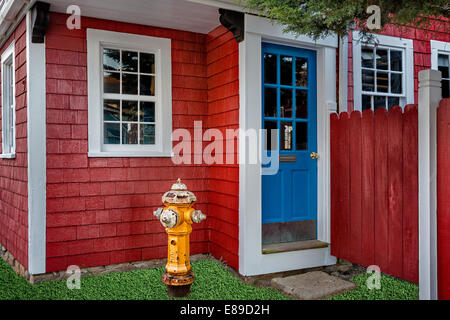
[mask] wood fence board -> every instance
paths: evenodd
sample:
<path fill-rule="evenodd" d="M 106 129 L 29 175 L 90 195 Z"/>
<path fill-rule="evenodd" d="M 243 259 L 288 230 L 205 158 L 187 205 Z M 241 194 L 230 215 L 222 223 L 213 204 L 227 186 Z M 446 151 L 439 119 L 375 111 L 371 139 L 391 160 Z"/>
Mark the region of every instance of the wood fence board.
<path fill-rule="evenodd" d="M 375 192 L 375 157 L 374 153 L 375 149 L 374 120 L 374 115 L 372 110 L 364 110 L 362 117 L 362 153 L 361 157 L 362 179 L 362 249 L 361 264 L 365 266 L 371 265 L 375 263 L 374 250 L 375 252 L 375 200 L 374 196 Z"/>
<path fill-rule="evenodd" d="M 387 112 L 383 109 L 378 109 L 375 113 L 374 121 L 375 145 L 375 150 L 374 154 L 375 162 L 375 184 L 374 188 L 375 192 L 375 212 L 375 264 L 379 266 L 383 270 L 388 270 L 388 253 L 389 249 L 388 242 L 388 165 L 387 161 L 388 147 L 387 132 L 388 128 L 387 123 Z"/>
<path fill-rule="evenodd" d="M 397 107 L 393 107 L 389 112 L 388 123 L 388 193 L 389 204 L 388 235 L 389 252 L 388 255 L 388 268 L 387 272 L 395 276 L 402 277 L 403 255 L 402 235 L 403 233 L 403 190 L 402 186 L 403 180 L 403 150 L 402 139 L 403 135 L 402 116 L 401 108 Z"/>
<path fill-rule="evenodd" d="M 408 105 L 405 109 L 403 119 L 403 275 L 404 279 L 418 283 L 418 190 L 418 114 L 416 105 Z"/>
<path fill-rule="evenodd" d="M 362 225 L 362 216 L 361 177 L 362 177 L 361 172 L 362 151 L 361 146 L 362 142 L 361 115 L 359 111 L 355 111 L 350 114 L 349 133 L 351 131 L 349 149 L 349 155 L 350 187 L 349 189 L 351 202 L 350 203 L 350 250 L 349 255 L 351 260 L 361 264 Z"/>
<path fill-rule="evenodd" d="M 331 245 L 330 243 L 331 254 L 334 256 L 340 256 L 339 249 L 338 235 L 339 231 L 338 227 L 339 221 L 337 218 L 337 212 L 339 205 L 339 201 L 338 194 L 339 190 L 338 169 L 337 163 L 338 159 L 337 156 L 339 132 L 338 128 L 339 122 L 338 115 L 335 113 L 331 115 L 330 122 L 330 172 L 331 208 L 332 213 L 330 219 L 330 235 Z"/>

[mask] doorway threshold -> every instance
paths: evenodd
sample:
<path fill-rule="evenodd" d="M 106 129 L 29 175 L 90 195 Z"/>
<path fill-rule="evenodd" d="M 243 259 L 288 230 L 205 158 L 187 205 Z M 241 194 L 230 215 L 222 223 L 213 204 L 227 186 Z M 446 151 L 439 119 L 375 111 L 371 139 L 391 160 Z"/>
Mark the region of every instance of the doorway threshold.
<path fill-rule="evenodd" d="M 302 241 L 291 242 L 271 244 L 266 244 L 262 246 L 262 254 L 269 254 L 285 252 L 305 250 L 314 249 L 324 248 L 328 247 L 328 243 L 322 241 L 316 240 L 306 240 Z"/>

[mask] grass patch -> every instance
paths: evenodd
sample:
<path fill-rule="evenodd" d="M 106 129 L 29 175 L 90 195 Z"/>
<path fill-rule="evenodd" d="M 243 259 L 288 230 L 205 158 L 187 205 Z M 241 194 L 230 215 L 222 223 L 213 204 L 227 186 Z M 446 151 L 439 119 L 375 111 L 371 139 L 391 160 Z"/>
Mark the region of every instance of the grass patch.
<path fill-rule="evenodd" d="M 372 274 L 364 273 L 351 278 L 351 280 L 356 283 L 358 287 L 351 291 L 331 297 L 330 300 L 418 300 L 418 285 L 407 281 L 383 274 L 381 274 L 381 290 L 372 289 L 374 290 L 369 290 L 366 284 L 367 279 Z"/>
<path fill-rule="evenodd" d="M 81 290 L 68 290 L 65 280 L 44 282 L 33 285 L 29 284 L 25 279 L 15 273 L 10 266 L 0 258 L 0 300 L 136 300 L 158 300 L 173 299 L 168 297 L 166 287 L 161 281 L 161 276 L 164 271 L 163 267 L 86 277 L 81 277 Z M 196 279 L 191 288 L 191 293 L 186 299 L 207 300 L 215 299 L 236 300 L 244 299 L 253 300 L 276 300 L 289 299 L 274 289 L 260 288 L 246 285 L 234 276 L 218 263 L 210 260 L 200 260 L 191 264 L 195 273 Z"/>

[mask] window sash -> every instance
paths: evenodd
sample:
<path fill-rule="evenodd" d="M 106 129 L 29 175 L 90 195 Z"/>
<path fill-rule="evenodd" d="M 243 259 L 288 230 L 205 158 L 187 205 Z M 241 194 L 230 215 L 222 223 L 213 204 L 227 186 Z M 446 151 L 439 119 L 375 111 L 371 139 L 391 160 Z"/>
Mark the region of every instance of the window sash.
<path fill-rule="evenodd" d="M 15 150 L 15 118 L 14 114 L 15 108 L 14 85 L 14 71 L 13 54 L 11 53 L 2 64 L 3 73 L 2 82 L 3 82 L 2 89 L 2 120 L 2 153 L 7 155 L 14 154 Z"/>
<path fill-rule="evenodd" d="M 158 93 L 159 88 L 156 86 L 154 95 L 140 95 L 140 75 L 157 77 L 157 72 L 151 73 L 141 72 L 140 67 L 140 53 L 153 54 L 155 66 L 159 63 L 158 59 L 159 59 L 157 52 L 139 50 L 131 48 L 125 48 L 120 46 L 108 45 L 104 46 L 100 46 L 101 64 L 100 72 L 102 100 L 102 110 L 103 108 L 103 100 L 116 100 L 120 101 L 120 105 L 119 112 L 120 112 L 119 121 L 107 120 L 104 119 L 104 114 L 102 111 L 102 133 L 101 142 L 103 149 L 114 150 L 112 151 L 123 150 L 122 147 L 130 146 L 134 148 L 148 148 L 154 146 L 157 140 L 157 115 L 158 109 L 156 105 L 158 102 Z M 123 101 L 136 101 L 138 106 L 138 113 L 140 116 L 140 102 L 154 102 L 155 104 L 154 115 L 155 121 L 151 122 L 143 121 L 138 117 L 137 121 L 122 120 L 122 105 Z M 103 76 L 104 72 L 116 73 L 120 74 L 120 93 L 104 93 L 104 83 Z M 104 67 L 104 49 L 112 49 L 120 51 L 120 62 L 121 64 L 119 70 L 106 70 Z M 136 75 L 138 80 L 137 85 L 138 94 L 122 94 L 122 75 L 127 74 Z M 127 51 L 136 52 L 138 59 L 137 61 L 138 71 L 135 72 L 122 70 L 123 51 Z M 105 143 L 104 133 L 105 128 L 105 124 L 119 124 L 119 143 Z M 127 124 L 132 124 L 137 125 L 137 143 L 133 144 L 123 143 L 123 125 Z M 154 142 L 151 144 L 141 144 L 141 125 L 154 125 Z"/>

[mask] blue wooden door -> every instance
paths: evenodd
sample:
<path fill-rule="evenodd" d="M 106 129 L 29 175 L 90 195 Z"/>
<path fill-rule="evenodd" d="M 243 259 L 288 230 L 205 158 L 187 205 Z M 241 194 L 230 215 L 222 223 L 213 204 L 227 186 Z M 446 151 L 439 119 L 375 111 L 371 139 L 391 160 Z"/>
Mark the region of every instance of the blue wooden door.
<path fill-rule="evenodd" d="M 262 83 L 263 115 L 262 124 L 264 129 L 279 129 L 279 140 L 277 144 L 266 140 L 266 150 L 278 149 L 280 160 L 278 173 L 274 175 L 262 175 L 262 220 L 264 224 L 307 220 L 313 221 L 314 235 L 316 235 L 317 201 L 317 160 L 311 158 L 311 152 L 317 152 L 316 89 L 316 51 L 263 43 L 262 48 Z"/>

